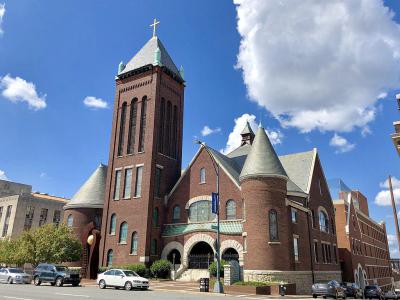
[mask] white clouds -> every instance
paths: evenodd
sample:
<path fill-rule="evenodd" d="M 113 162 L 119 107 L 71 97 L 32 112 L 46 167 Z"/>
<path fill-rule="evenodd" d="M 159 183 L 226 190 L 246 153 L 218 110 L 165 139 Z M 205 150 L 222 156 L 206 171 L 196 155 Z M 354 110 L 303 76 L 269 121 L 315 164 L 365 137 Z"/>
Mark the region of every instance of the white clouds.
<path fill-rule="evenodd" d="M 108 103 L 102 99 L 91 96 L 87 96 L 83 101 L 84 105 L 90 108 L 99 109 L 104 109 L 108 108 Z"/>
<path fill-rule="evenodd" d="M 379 0 L 333 0 L 329 1 L 307 0 L 286 0 L 276 1 L 254 0 L 233 0 L 237 6 L 238 30 L 242 38 L 238 58 L 237 67 L 243 70 L 243 77 L 251 99 L 267 109 L 285 126 L 295 127 L 305 133 L 314 130 L 344 132 L 352 131 L 355 127 L 363 128 L 375 118 L 377 97 L 382 98 L 387 90 L 400 86 L 398 72 L 400 65 L 400 29 L 392 19 L 394 14 Z"/>
<path fill-rule="evenodd" d="M 388 95 L 388 93 L 386 92 L 381 92 L 377 97 L 377 99 L 383 99 L 387 97 Z"/>
<path fill-rule="evenodd" d="M 4 171 L 2 170 L 0 170 L 0 180 L 8 180 L 8 179 Z"/>
<path fill-rule="evenodd" d="M 36 90 L 35 84 L 27 81 L 19 77 L 12 78 L 8 73 L 5 77 L 0 78 L 0 89 L 2 89 L 2 96 L 7 99 L 14 103 L 19 102 L 26 102 L 31 109 L 36 110 L 44 109 L 46 106 L 46 95 L 39 96 Z"/>
<path fill-rule="evenodd" d="M 331 146 L 337 148 L 336 153 L 343 153 L 348 152 L 354 149 L 355 148 L 355 144 L 350 143 L 348 140 L 341 136 L 335 133 L 333 137 L 331 138 L 330 143 Z"/>
<path fill-rule="evenodd" d="M 398 242 L 396 236 L 392 234 L 387 234 L 387 237 L 390 254 L 391 258 L 398 257 L 399 255 Z"/>
<path fill-rule="evenodd" d="M 391 206 L 391 197 L 389 189 L 388 179 L 381 183 L 380 182 L 380 187 L 384 190 L 382 190 L 376 195 L 374 203 L 377 205 L 382 206 Z M 393 192 L 396 204 L 400 204 L 400 180 L 395 177 L 392 177 Z"/>
<path fill-rule="evenodd" d="M 203 136 L 207 136 L 211 134 L 221 132 L 221 128 L 217 127 L 218 128 L 213 129 L 206 125 L 205 125 L 201 131 L 201 135 Z"/>
<path fill-rule="evenodd" d="M 255 115 L 251 115 L 246 113 L 239 117 L 234 120 L 235 124 L 233 129 L 231 133 L 229 134 L 227 143 L 225 147 L 222 152 L 226 154 L 232 151 L 240 146 L 242 137 L 240 135 L 246 125 L 246 122 L 249 122 L 255 134 L 258 128 Z M 269 137 L 272 144 L 278 144 L 282 143 L 282 140 L 284 136 L 281 131 L 277 130 L 266 129 L 266 132 Z"/>
<path fill-rule="evenodd" d="M 4 32 L 2 28 L 2 24 L 4 16 L 6 11 L 5 7 L 5 3 L 1 4 L 3 3 L 0 3 L 0 34 L 1 36 Z"/>

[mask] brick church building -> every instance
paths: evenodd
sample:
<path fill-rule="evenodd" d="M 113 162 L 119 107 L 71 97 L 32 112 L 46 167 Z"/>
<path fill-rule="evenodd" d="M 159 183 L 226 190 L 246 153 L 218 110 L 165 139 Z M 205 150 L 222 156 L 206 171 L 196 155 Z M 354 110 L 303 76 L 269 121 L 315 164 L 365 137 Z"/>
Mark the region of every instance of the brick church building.
<path fill-rule="evenodd" d="M 148 264 L 163 257 L 175 262 L 178 277 L 194 279 L 214 258 L 216 234 L 216 217 L 211 211 L 211 193 L 216 191 L 216 175 L 213 162 L 219 166 L 220 180 L 221 253 L 223 259 L 237 261 L 241 267 L 241 277 L 245 280 L 283 280 L 297 283 L 297 293 L 308 293 L 313 281 L 332 279 L 341 280 L 341 275 L 336 238 L 334 209 L 317 150 L 278 156 L 262 126 L 254 133 L 249 124 L 243 129 L 241 146 L 230 153 L 223 154 L 203 144 L 186 169 L 181 173 L 184 100 L 185 83 L 182 69 L 178 69 L 158 37 L 154 35 L 126 65 L 121 62 L 116 79 L 116 88 L 108 168 L 106 180 L 99 254 L 99 261 L 102 266 L 120 265 L 139 262 Z"/>

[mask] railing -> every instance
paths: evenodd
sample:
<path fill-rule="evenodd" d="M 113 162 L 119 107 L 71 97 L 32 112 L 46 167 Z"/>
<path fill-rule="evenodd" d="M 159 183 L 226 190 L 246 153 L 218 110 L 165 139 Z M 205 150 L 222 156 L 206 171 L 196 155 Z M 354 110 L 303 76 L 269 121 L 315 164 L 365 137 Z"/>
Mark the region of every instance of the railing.
<path fill-rule="evenodd" d="M 196 255 L 189 255 L 188 260 L 189 264 L 188 265 L 189 269 L 208 269 L 210 264 L 214 261 L 214 255 L 208 254 L 198 254 Z"/>

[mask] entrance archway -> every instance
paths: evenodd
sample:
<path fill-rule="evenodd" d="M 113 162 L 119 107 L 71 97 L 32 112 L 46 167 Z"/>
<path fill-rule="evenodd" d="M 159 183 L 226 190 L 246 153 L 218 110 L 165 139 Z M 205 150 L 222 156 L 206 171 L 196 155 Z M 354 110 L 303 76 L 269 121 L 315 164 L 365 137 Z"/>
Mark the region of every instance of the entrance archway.
<path fill-rule="evenodd" d="M 173 249 L 167 256 L 167 260 L 173 265 L 173 269 L 175 267 L 176 269 L 176 266 L 181 264 L 181 256 L 180 252 L 176 249 Z"/>
<path fill-rule="evenodd" d="M 200 241 L 193 246 L 190 252 L 188 257 L 189 263 L 188 265 L 189 269 L 208 269 L 209 265 L 214 261 L 214 252 L 211 246 L 207 243 L 203 241 Z"/>
<path fill-rule="evenodd" d="M 222 257 L 222 259 L 226 261 L 226 262 L 235 261 L 239 263 L 239 255 L 236 249 L 232 248 L 228 248 L 223 252 Z"/>

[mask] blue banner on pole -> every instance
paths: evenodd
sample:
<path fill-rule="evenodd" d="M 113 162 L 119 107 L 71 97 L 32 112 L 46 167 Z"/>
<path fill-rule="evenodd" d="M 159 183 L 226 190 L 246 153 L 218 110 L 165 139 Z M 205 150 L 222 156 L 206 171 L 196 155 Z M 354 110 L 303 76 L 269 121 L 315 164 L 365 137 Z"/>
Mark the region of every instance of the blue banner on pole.
<path fill-rule="evenodd" d="M 217 214 L 218 214 L 219 208 L 219 195 L 216 193 L 212 193 L 212 213 Z"/>

